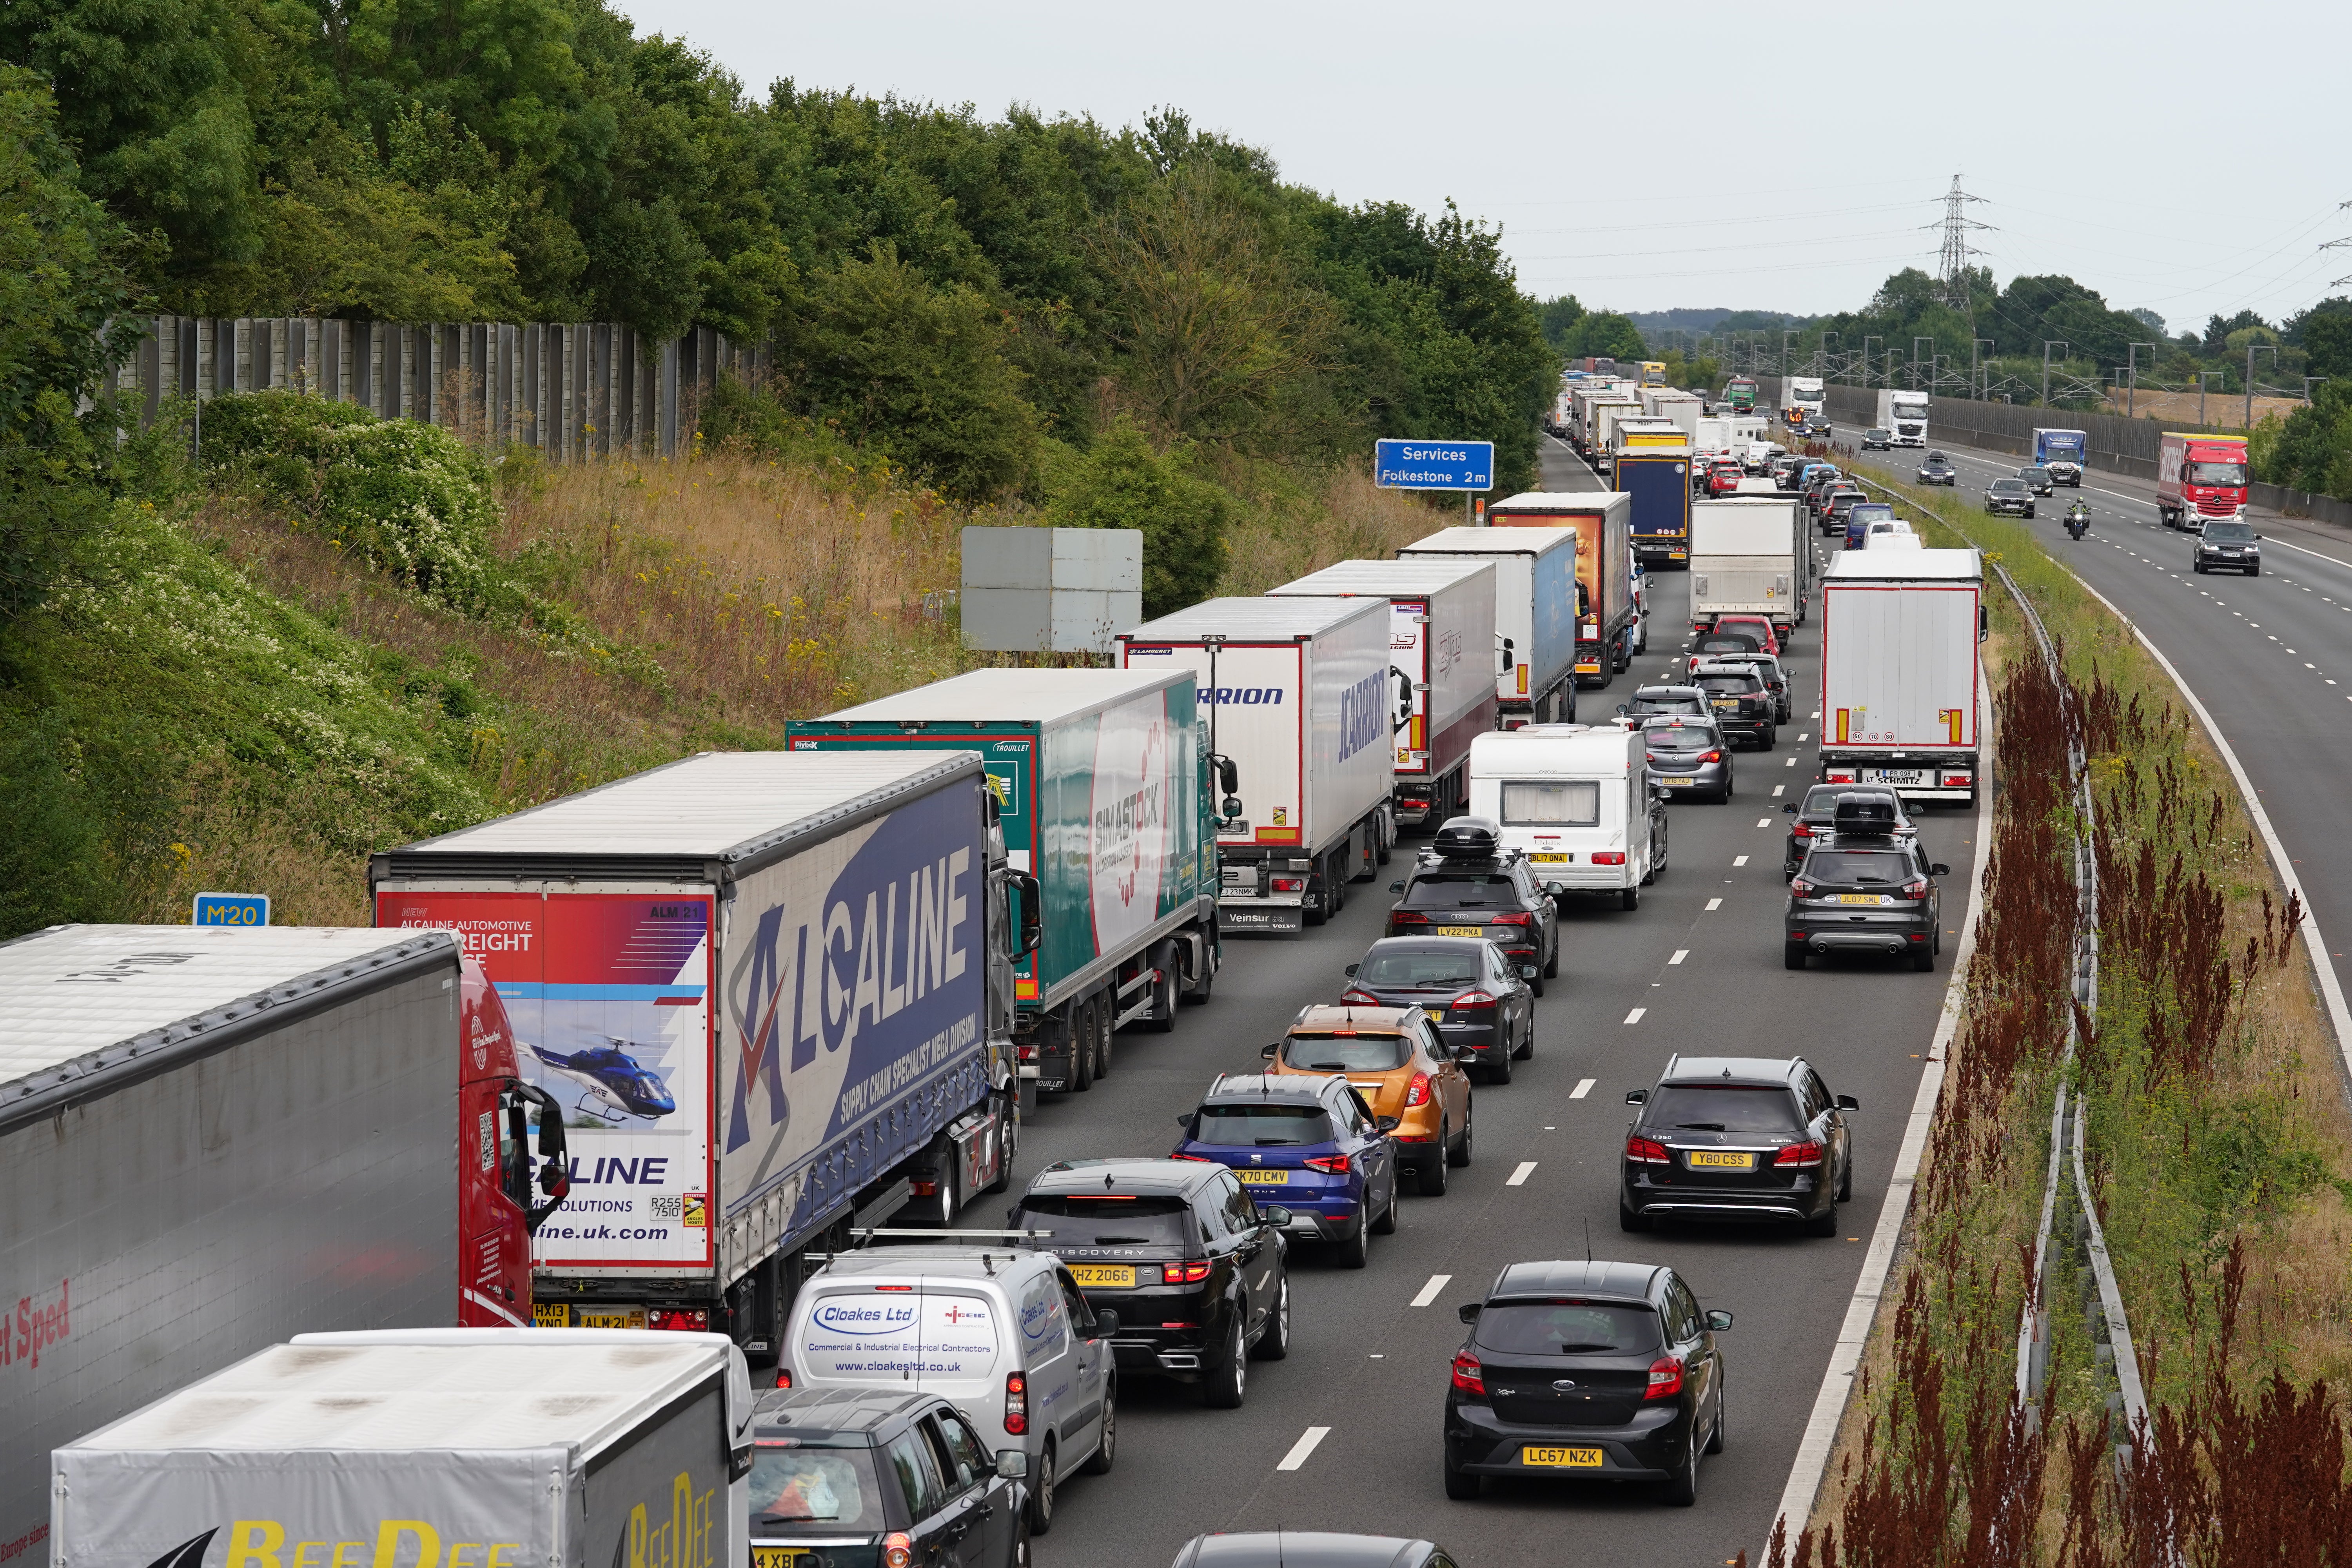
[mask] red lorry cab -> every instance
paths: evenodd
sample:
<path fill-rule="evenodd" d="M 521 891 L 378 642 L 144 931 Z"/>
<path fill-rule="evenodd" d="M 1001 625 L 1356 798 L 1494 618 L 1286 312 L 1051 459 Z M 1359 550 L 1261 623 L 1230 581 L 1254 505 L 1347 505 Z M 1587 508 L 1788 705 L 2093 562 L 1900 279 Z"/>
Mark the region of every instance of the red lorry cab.
<path fill-rule="evenodd" d="M 531 1324 L 531 1232 L 561 1202 L 569 1183 L 562 1116 L 550 1098 L 522 1080 L 512 1027 L 498 994 L 475 957 L 462 959 L 458 1150 L 460 1153 L 458 1326 L 509 1328 Z M 529 1140 L 533 1120 L 539 1123 L 539 1176 L 536 1183 Z"/>
<path fill-rule="evenodd" d="M 2180 527 L 2190 514 L 2201 519 L 2231 516 L 2247 503 L 2249 477 L 2247 441 L 2243 437 L 2164 433 L 2160 438 L 2158 483 L 2158 510 L 2167 527 Z"/>

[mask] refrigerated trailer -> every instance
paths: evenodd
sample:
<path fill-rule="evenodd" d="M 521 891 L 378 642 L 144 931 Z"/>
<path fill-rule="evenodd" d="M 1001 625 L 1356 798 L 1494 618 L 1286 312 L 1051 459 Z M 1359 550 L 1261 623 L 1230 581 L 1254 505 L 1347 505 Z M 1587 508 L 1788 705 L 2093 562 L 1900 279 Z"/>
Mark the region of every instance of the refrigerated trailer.
<path fill-rule="evenodd" d="M 966 1194 L 1003 1185 L 1012 1166 L 1016 1077 L 1011 1041 L 1013 882 L 982 758 L 965 750 L 872 753 L 705 752 L 525 811 L 373 857 L 370 869 L 379 927 L 454 929 L 482 963 L 511 1016 L 524 1067 L 569 1131 L 573 1181 L 568 1213 L 536 1235 L 536 1321 L 546 1326 L 724 1331 L 754 1356 L 772 1357 L 805 1247 L 845 1244 L 852 1224 L 874 1224 L 913 1201 L 927 1218 L 952 1218 Z"/>
<path fill-rule="evenodd" d="M 1450 528 L 1399 549 L 1400 558 L 1460 558 L 1490 561 L 1495 568 L 1496 663 L 1496 695 L 1499 725 L 1509 730 L 1527 723 L 1574 721 L 1576 709 L 1575 664 L 1576 532 L 1573 529 L 1495 528 Z"/>
<path fill-rule="evenodd" d="M 1489 506 L 1489 525 L 1496 527 L 1569 528 L 1578 531 L 1576 577 L 1579 589 L 1576 678 L 1582 684 L 1603 688 L 1631 664 L 1634 614 L 1632 584 L 1633 496 L 1622 490 L 1593 492 L 1526 492 Z M 1669 453 L 1643 455 L 1638 463 L 1687 464 L 1688 458 Z"/>
<path fill-rule="evenodd" d="M 531 1309 L 529 1224 L 551 1205 L 535 1186 L 513 1036 L 497 997 L 444 931 L 81 925 L 55 927 L 0 945 L 0 1276 L 6 1292 L 0 1355 L 0 1556 L 38 1561 L 50 1513 L 45 1489 L 52 1448 L 301 1330 L 527 1322 Z M 561 1193 L 563 1154 L 551 1143 L 541 1173 Z"/>
<path fill-rule="evenodd" d="M 1346 882 L 1370 879 L 1397 839 L 1392 803 L 1393 738 L 1402 708 L 1390 668 L 1390 607 L 1373 598 L 1238 597 L 1209 600 L 1114 637 L 1120 667 L 1136 671 L 1190 670 L 1209 711 L 1211 751 L 1234 765 L 1231 789 L 1221 775 L 1216 845 L 1220 868 L 1219 918 L 1223 931 L 1289 931 L 1322 922 L 1344 902 Z"/>
<path fill-rule="evenodd" d="M 1974 801 L 1979 776 L 1980 673 L 1978 650 L 1984 628 L 1981 557 L 1972 549 L 1847 552 L 1837 556 L 1822 580 L 1822 782 L 1888 784 L 1907 800 Z"/>
<path fill-rule="evenodd" d="M 1268 591 L 1270 595 L 1385 598 L 1390 605 L 1390 659 L 1395 688 L 1394 816 L 1402 826 L 1433 825 L 1458 813 L 1466 798 L 1466 768 L 1471 738 L 1496 728 L 1496 598 L 1494 564 L 1483 559 L 1347 560 Z"/>
<path fill-rule="evenodd" d="M 25 1479 L 53 1500 L 52 1563 L 80 1568 L 749 1568 L 748 1489 L 753 1400 L 744 1358 L 720 1336 L 514 1330 L 301 1334 L 255 1353 L 41 1456 Z"/>
<path fill-rule="evenodd" d="M 1016 965 L 1014 1037 L 1021 1075 L 1045 1091 L 1085 1091 L 1111 1066 L 1111 1032 L 1131 1021 L 1171 1030 L 1181 995 L 1208 996 L 1218 961 L 1213 800 L 1205 729 L 1189 670 L 998 668 L 978 670 L 788 727 L 788 747 L 796 752 L 968 748 L 982 757 L 996 796 L 1011 868 L 1034 877 L 1040 893 L 1040 942 Z"/>

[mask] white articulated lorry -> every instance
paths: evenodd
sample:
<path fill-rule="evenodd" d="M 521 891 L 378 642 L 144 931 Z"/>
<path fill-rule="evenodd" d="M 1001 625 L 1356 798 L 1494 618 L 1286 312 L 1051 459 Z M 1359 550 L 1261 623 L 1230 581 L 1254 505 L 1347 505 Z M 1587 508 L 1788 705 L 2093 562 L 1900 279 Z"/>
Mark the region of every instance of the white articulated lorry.
<path fill-rule="evenodd" d="M 1496 701 L 1502 728 L 1574 720 L 1578 531 L 1572 529 L 1498 528 L 1450 528 L 1403 547 L 1397 553 L 1406 559 L 1450 558 L 1488 561 L 1495 568 L 1496 664 Z"/>
<path fill-rule="evenodd" d="M 1691 618 L 1695 628 L 1711 628 L 1719 615 L 1739 613 L 1766 615 L 1784 633 L 1805 618 L 1810 591 L 1811 540 L 1801 520 L 1801 503 L 1793 496 L 1756 494 L 1694 502 L 1691 529 Z"/>
<path fill-rule="evenodd" d="M 1393 736 L 1400 705 L 1390 666 L 1390 608 L 1375 598 L 1235 597 L 1209 600 L 1114 637 L 1119 665 L 1130 670 L 1190 670 L 1210 717 L 1210 752 L 1234 763 L 1234 792 L 1218 803 L 1219 923 L 1227 931 L 1292 931 L 1321 922 L 1343 904 L 1347 881 L 1370 879 L 1395 841 Z"/>
<path fill-rule="evenodd" d="M 1927 446 L 1929 412 L 1929 395 L 1925 392 L 1882 388 L 1878 395 L 1876 425 L 1890 432 L 1890 446 L 1919 447 Z"/>
<path fill-rule="evenodd" d="M 34 1474 L 48 1483 L 54 1526 L 50 1562 L 58 1568 L 743 1568 L 749 1562 L 747 1491 L 753 1401 L 743 1356 L 721 1335 L 511 1329 L 309 1333 L 264 1350 L 57 1448 Z"/>
<path fill-rule="evenodd" d="M 1983 633 L 1981 559 L 1975 549 L 1873 550 L 1839 553 L 1822 580 L 1822 782 L 1893 785 L 1905 799 L 1973 803 L 1979 780 L 1980 673 L 1978 647 Z"/>
<path fill-rule="evenodd" d="M 1390 659 L 1394 685 L 1394 816 L 1400 826 L 1434 825 L 1461 811 L 1466 799 L 1466 766 L 1471 739 L 1496 727 L 1496 567 L 1486 559 L 1407 557 L 1394 560 L 1342 562 L 1268 591 L 1268 597 L 1323 596 L 1386 599 L 1390 606 Z"/>
<path fill-rule="evenodd" d="M 1783 378 L 1781 395 L 1782 413 L 1787 424 L 1800 425 L 1822 412 L 1825 406 L 1825 394 L 1822 377 L 1792 376 Z"/>

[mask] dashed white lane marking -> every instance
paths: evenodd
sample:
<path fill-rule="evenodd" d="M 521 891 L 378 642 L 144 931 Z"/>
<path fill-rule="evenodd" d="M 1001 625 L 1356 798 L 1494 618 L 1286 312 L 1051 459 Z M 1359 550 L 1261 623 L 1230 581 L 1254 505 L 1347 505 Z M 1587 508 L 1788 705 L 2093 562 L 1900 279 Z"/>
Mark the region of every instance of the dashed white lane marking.
<path fill-rule="evenodd" d="M 1760 828 L 1770 826 L 1770 817 L 1759 818 L 1756 826 Z M 1780 791 L 1777 788 L 1774 793 L 1778 795 Z"/>
<path fill-rule="evenodd" d="M 1629 1013 L 1623 1021 L 1625 1025 L 1631 1026 L 1638 1023 L 1646 1012 L 1646 1007 L 1634 1007 Z"/>
<path fill-rule="evenodd" d="M 1408 1305 L 1414 1308 L 1425 1308 L 1432 1304 L 1452 1279 L 1451 1274 L 1433 1274 Z"/>
<path fill-rule="evenodd" d="M 1523 1186 L 1536 1168 L 1538 1163 L 1533 1161 L 1520 1163 L 1506 1181 L 1506 1186 Z"/>
<path fill-rule="evenodd" d="M 1570 1095 L 1570 1100 L 1580 1100 L 1586 1097 L 1598 1080 L 1591 1079 L 1584 1079 L 1580 1080 Z"/>
<path fill-rule="evenodd" d="M 1678 965 L 1683 963 L 1687 955 L 1689 950 L 1676 950 L 1668 960 L 1669 965 Z"/>
<path fill-rule="evenodd" d="M 1745 855 L 1735 857 L 1733 863 L 1735 868 L 1746 866 L 1748 857 Z"/>
<path fill-rule="evenodd" d="M 1331 1428 L 1326 1426 L 1309 1426 L 1276 1468 L 1281 1471 L 1296 1471 L 1301 1468 Z"/>
<path fill-rule="evenodd" d="M 1809 739 L 1809 732 L 1801 732 L 1798 738 L 1798 742 L 1801 742 Z"/>
<path fill-rule="evenodd" d="M 1774 786 L 1771 793 L 1773 797 L 1778 797 L 1784 794 L 1786 785 Z"/>
<path fill-rule="evenodd" d="M 1810 716 L 1814 719 L 1821 717 L 1821 710 L 1813 710 Z M 1804 738 L 1801 734 L 1801 739 Z"/>
<path fill-rule="evenodd" d="M 1710 912 L 1718 910 L 1723 900 L 1719 898 L 1710 898 L 1705 908 L 1706 912 Z"/>

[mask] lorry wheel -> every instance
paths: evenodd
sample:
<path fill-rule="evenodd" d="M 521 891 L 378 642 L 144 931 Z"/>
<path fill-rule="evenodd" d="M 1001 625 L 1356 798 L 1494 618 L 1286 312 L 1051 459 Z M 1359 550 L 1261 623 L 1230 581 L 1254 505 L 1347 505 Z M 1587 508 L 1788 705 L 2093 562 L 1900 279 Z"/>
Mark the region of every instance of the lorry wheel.
<path fill-rule="evenodd" d="M 1198 1005 L 1206 1003 L 1213 996 L 1216 966 L 1214 942 L 1203 941 L 1202 972 L 1191 982 L 1182 994 L 1182 1000 L 1189 1004 Z"/>
<path fill-rule="evenodd" d="M 1097 1005 L 1095 1077 L 1098 1079 L 1108 1078 L 1111 1069 L 1117 1016 L 1117 999 L 1114 992 L 1107 990 L 1098 994 Z"/>
<path fill-rule="evenodd" d="M 1163 1034 L 1172 1032 L 1175 1026 L 1179 993 L 1178 974 L 1180 961 L 1176 944 L 1165 942 L 1155 956 L 1155 964 L 1160 977 L 1152 990 L 1152 1005 L 1146 1021 L 1151 1032 Z"/>
<path fill-rule="evenodd" d="M 1343 873 L 1343 852 L 1335 852 L 1328 860 L 1324 879 L 1328 914 L 1336 915 L 1344 908 L 1347 897 L 1346 882 L 1351 879 Z"/>
<path fill-rule="evenodd" d="M 1074 1010 L 1067 1031 L 1070 1055 L 1068 1091 L 1076 1093 L 1089 1091 L 1094 1082 L 1093 1019 L 1093 1003 L 1089 1001 L 1079 1004 Z"/>

